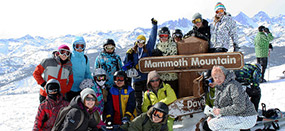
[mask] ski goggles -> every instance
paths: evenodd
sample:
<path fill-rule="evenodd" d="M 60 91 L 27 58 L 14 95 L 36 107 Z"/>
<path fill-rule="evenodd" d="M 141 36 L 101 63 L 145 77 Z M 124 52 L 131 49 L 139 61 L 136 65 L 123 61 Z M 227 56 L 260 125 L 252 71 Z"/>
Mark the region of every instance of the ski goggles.
<path fill-rule="evenodd" d="M 164 113 L 157 110 L 155 110 L 153 114 L 155 116 L 159 118 L 163 118 L 164 114 Z"/>
<path fill-rule="evenodd" d="M 86 97 L 85 100 L 88 101 L 96 101 L 96 98 L 94 97 Z"/>
<path fill-rule="evenodd" d="M 156 82 L 161 80 L 159 79 L 155 79 L 153 80 L 148 81 L 150 82 Z"/>
<path fill-rule="evenodd" d="M 216 14 L 223 13 L 225 11 L 222 9 L 220 9 L 216 11 Z"/>
<path fill-rule="evenodd" d="M 173 38 L 174 37 L 182 38 L 182 35 L 180 34 L 173 34 Z"/>
<path fill-rule="evenodd" d="M 202 19 L 200 18 L 196 18 L 198 19 L 192 20 L 193 25 L 194 24 L 203 22 L 202 21 Z"/>
<path fill-rule="evenodd" d="M 106 80 L 106 76 L 96 76 L 94 77 L 96 81 L 105 81 Z"/>
<path fill-rule="evenodd" d="M 66 49 L 60 49 L 59 52 L 60 55 L 65 55 L 69 57 L 70 53 L 70 51 Z"/>
<path fill-rule="evenodd" d="M 124 81 L 125 80 L 124 76 L 116 76 L 115 79 L 115 81 Z"/>
<path fill-rule="evenodd" d="M 142 40 L 141 39 L 137 40 L 137 43 L 143 43 L 144 45 L 145 41 L 146 40 Z"/>
<path fill-rule="evenodd" d="M 83 44 L 76 44 L 75 47 L 75 49 L 78 49 L 76 50 L 80 49 L 84 50 L 85 49 L 85 45 Z"/>
<path fill-rule="evenodd" d="M 114 50 L 116 48 L 112 45 L 108 45 L 104 47 L 106 51 L 107 50 L 110 51 L 110 50 Z"/>
<path fill-rule="evenodd" d="M 158 36 L 161 38 L 166 37 L 168 38 L 170 36 L 167 34 L 162 34 Z"/>
<path fill-rule="evenodd" d="M 50 89 L 46 91 L 49 93 L 56 92 L 60 91 L 57 89 Z"/>

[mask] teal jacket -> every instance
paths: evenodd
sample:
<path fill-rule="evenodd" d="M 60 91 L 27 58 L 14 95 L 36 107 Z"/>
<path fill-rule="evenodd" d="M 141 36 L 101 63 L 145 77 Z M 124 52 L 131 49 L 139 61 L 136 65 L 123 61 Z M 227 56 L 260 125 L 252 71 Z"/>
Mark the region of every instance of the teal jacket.
<path fill-rule="evenodd" d="M 258 32 L 258 33 L 255 38 L 254 41 L 255 49 L 256 57 L 259 58 L 268 57 L 269 46 L 269 42 L 273 40 L 275 38 L 272 35 L 272 33 L 268 33 L 267 35 L 263 32 Z"/>

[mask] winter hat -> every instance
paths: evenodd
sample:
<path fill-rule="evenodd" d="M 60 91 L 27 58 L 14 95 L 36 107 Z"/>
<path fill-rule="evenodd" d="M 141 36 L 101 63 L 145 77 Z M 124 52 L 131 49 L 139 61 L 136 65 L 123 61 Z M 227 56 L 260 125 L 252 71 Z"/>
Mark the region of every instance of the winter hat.
<path fill-rule="evenodd" d="M 86 88 L 92 88 L 94 85 L 95 87 L 95 85 L 92 79 L 84 79 L 80 84 L 79 88 L 82 90 Z"/>
<path fill-rule="evenodd" d="M 160 78 L 160 76 L 155 70 L 153 71 L 152 71 L 148 73 L 147 84 L 149 84 L 149 81 L 154 78 L 156 77 Z"/>
<path fill-rule="evenodd" d="M 84 46 L 83 51 L 85 49 L 86 45 L 86 43 L 83 37 L 81 36 L 76 36 L 73 43 L 73 49 L 75 49 L 76 45 L 79 44 L 83 44 Z"/>
<path fill-rule="evenodd" d="M 219 10 L 220 9 L 224 9 L 222 10 L 226 11 L 226 9 L 224 5 L 220 2 L 218 2 L 215 7 L 215 11 Z"/>
<path fill-rule="evenodd" d="M 139 39 L 140 40 L 144 40 L 145 43 L 146 41 L 146 37 L 143 35 L 139 35 L 136 39 L 136 45 Z"/>
<path fill-rule="evenodd" d="M 80 92 L 81 99 L 84 104 L 84 101 L 88 94 L 91 94 L 92 95 L 97 99 L 96 95 L 94 90 L 90 88 L 86 88 Z"/>
<path fill-rule="evenodd" d="M 48 91 L 49 90 L 58 89 L 58 92 L 62 91 L 61 90 L 59 81 L 55 79 L 51 79 L 47 81 L 46 88 L 46 93 L 49 94 Z"/>
<path fill-rule="evenodd" d="M 262 25 L 258 27 L 259 32 L 263 32 L 265 28 L 266 27 Z"/>
<path fill-rule="evenodd" d="M 110 44 L 114 46 L 116 46 L 115 41 L 112 39 L 106 39 L 105 41 L 104 39 L 103 46 L 104 47 L 109 44 Z"/>
<path fill-rule="evenodd" d="M 202 15 L 199 13 L 195 13 L 192 18 L 192 20 L 194 20 L 200 18 L 202 21 Z"/>
<path fill-rule="evenodd" d="M 70 51 L 70 49 L 67 45 L 63 44 L 64 45 L 60 45 L 58 48 L 58 50 L 65 49 Z"/>

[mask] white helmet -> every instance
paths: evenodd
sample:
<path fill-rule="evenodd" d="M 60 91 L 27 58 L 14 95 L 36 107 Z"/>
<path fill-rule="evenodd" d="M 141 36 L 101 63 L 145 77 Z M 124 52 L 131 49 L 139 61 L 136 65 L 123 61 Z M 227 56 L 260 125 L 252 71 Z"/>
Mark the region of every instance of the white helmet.
<path fill-rule="evenodd" d="M 82 91 L 84 89 L 87 88 L 92 88 L 94 85 L 95 87 L 95 85 L 92 79 L 84 79 L 81 83 L 79 87 Z"/>

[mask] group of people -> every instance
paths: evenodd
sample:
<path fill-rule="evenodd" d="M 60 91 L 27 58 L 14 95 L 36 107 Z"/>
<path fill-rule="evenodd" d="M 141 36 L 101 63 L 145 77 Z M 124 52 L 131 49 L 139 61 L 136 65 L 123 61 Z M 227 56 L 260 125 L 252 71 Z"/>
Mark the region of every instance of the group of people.
<path fill-rule="evenodd" d="M 200 13 L 194 14 L 192 22 L 194 24 L 193 29 L 184 35 L 180 29 L 175 29 L 171 36 L 169 27 L 163 27 L 158 30 L 157 21 L 153 18 L 151 19 L 152 27 L 150 35 L 148 39 L 143 35 L 138 35 L 134 43 L 134 46 L 127 50 L 125 59 L 122 61 L 119 55 L 115 54 L 116 44 L 113 39 L 106 39 L 103 43 L 103 50 L 97 57 L 95 61 L 93 74 L 90 70 L 90 62 L 88 58 L 84 53 L 86 47 L 86 43 L 83 37 L 79 36 L 75 38 L 72 44 L 73 51 L 66 45 L 59 46 L 57 51 L 53 52 L 53 57 L 45 59 L 37 66 L 33 74 L 34 78 L 40 86 L 40 103 L 34 124 L 33 130 L 90 130 L 94 131 L 104 127 L 111 130 L 119 125 L 121 130 L 173 130 L 174 119 L 168 116 L 168 105 L 177 99 L 178 89 L 178 73 L 157 73 L 155 70 L 148 73 L 143 73 L 139 71 L 139 59 L 152 56 L 169 56 L 178 54 L 177 46 L 178 42 L 189 37 L 197 37 L 209 43 L 209 52 L 213 53 L 218 52 L 227 52 L 232 44 L 234 51 L 238 51 L 236 24 L 230 15 L 226 13 L 226 9 L 223 4 L 219 2 L 215 8 L 216 14 L 213 23 L 209 25 L 208 21 L 202 18 Z M 221 116 L 224 120 L 240 118 L 239 121 L 245 120 L 249 122 L 247 126 L 237 126 L 236 128 L 242 128 L 252 126 L 252 119 L 256 118 L 256 112 L 253 105 L 247 101 L 248 97 L 242 90 L 237 87 L 242 86 L 233 80 L 233 73 L 222 67 L 214 67 L 212 73 L 213 83 L 211 87 L 215 87 L 215 99 L 211 99 L 212 107 L 215 116 Z M 213 130 L 217 130 L 230 127 L 231 123 L 226 126 L 220 126 L 216 120 L 220 117 L 209 117 L 208 121 L 209 127 Z M 62 115 L 62 109 L 68 107 L 69 109 L 62 119 L 57 117 Z M 223 117 L 224 116 L 235 115 L 240 116 L 237 118 Z M 230 96 L 228 91 L 234 92 Z M 159 39 L 157 43 L 157 35 Z"/>

